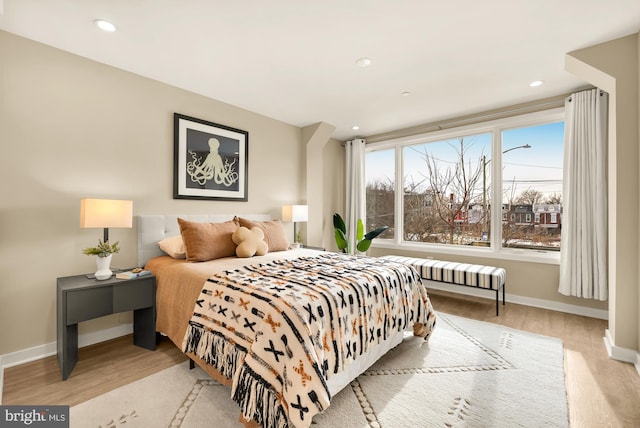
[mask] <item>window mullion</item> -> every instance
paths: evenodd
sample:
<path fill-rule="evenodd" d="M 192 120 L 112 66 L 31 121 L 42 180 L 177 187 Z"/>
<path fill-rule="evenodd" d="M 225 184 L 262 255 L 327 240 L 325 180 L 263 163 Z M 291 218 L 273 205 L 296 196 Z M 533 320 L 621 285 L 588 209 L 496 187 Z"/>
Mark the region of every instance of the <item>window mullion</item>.
<path fill-rule="evenodd" d="M 403 170 L 402 146 L 398 144 L 395 148 L 395 205 L 394 213 L 395 212 L 394 220 L 395 234 L 395 241 L 397 245 L 403 242 L 404 230 L 403 224 L 404 214 L 404 193 Z"/>
<path fill-rule="evenodd" d="M 492 149 L 491 182 L 490 202 L 491 210 L 491 235 L 490 239 L 492 252 L 501 249 L 502 231 L 502 142 L 502 134 L 500 129 L 494 129 L 492 132 Z"/>

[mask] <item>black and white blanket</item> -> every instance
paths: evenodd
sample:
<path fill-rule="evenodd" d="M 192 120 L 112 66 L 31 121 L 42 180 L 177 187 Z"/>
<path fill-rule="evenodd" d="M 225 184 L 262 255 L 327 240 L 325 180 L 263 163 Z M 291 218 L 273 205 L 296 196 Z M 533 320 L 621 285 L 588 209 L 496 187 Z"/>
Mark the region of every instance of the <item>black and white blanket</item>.
<path fill-rule="evenodd" d="M 413 328 L 414 333 L 428 339 L 435 324 L 435 314 L 419 275 L 411 266 L 374 258 L 328 253 L 320 256 L 278 261 L 260 265 L 249 266 L 215 275 L 207 280 L 196 303 L 183 344 L 183 351 L 194 353 L 232 381 L 232 397 L 241 407 L 244 416 L 268 427 L 309 427 L 313 416 L 328 407 L 331 396 L 325 380 L 340 372 L 360 355 L 397 332 Z"/>

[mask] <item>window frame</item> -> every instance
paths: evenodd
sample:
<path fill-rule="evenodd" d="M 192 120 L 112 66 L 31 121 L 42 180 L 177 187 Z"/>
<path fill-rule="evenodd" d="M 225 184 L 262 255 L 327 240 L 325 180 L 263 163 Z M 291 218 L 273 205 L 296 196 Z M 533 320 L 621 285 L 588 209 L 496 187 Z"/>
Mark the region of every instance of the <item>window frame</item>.
<path fill-rule="evenodd" d="M 371 248 L 404 250 L 477 257 L 554 264 L 560 264 L 560 251 L 502 248 L 502 210 L 491 210 L 490 226 L 490 236 L 491 246 L 485 247 L 465 246 L 403 241 L 404 231 L 402 222 L 404 218 L 403 191 L 403 149 L 408 146 L 436 142 L 444 140 L 475 135 L 483 133 L 492 133 L 491 158 L 491 189 L 490 202 L 498 200 L 502 206 L 502 131 L 566 121 L 564 107 L 557 108 L 451 128 L 367 144 L 364 152 L 394 149 L 395 157 L 395 237 L 391 239 L 376 238 L 372 243 Z"/>

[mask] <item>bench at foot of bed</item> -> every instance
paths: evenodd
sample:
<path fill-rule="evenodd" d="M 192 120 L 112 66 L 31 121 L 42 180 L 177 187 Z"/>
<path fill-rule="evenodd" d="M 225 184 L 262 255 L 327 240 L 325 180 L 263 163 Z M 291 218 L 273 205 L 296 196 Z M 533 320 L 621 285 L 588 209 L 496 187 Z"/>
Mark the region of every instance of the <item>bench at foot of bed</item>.
<path fill-rule="evenodd" d="M 429 259 L 399 256 L 395 255 L 387 255 L 380 258 L 414 266 L 423 279 L 444 283 L 467 286 L 494 291 L 496 299 L 496 316 L 499 316 L 499 296 L 501 290 L 502 292 L 502 304 L 505 305 L 506 272 L 504 268 L 490 266 L 444 261 Z"/>

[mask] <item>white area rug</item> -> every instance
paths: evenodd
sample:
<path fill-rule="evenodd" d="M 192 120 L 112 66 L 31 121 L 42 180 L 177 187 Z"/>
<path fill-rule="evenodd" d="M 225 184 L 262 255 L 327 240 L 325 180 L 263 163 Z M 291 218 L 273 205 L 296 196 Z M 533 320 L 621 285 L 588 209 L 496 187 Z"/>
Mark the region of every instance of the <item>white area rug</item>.
<path fill-rule="evenodd" d="M 438 324 L 429 342 L 410 336 L 351 384 L 333 398 L 330 409 L 314 418 L 313 427 L 386 428 L 433 427 L 568 427 L 568 418 L 562 342 L 558 339 L 528 333 L 500 326 L 439 313 Z M 70 409 L 70 427 L 85 427 L 241 427 L 238 421 L 239 407 L 229 398 L 230 389 L 214 381 L 200 369 L 188 370 L 188 363 L 183 363 L 75 406 Z"/>

